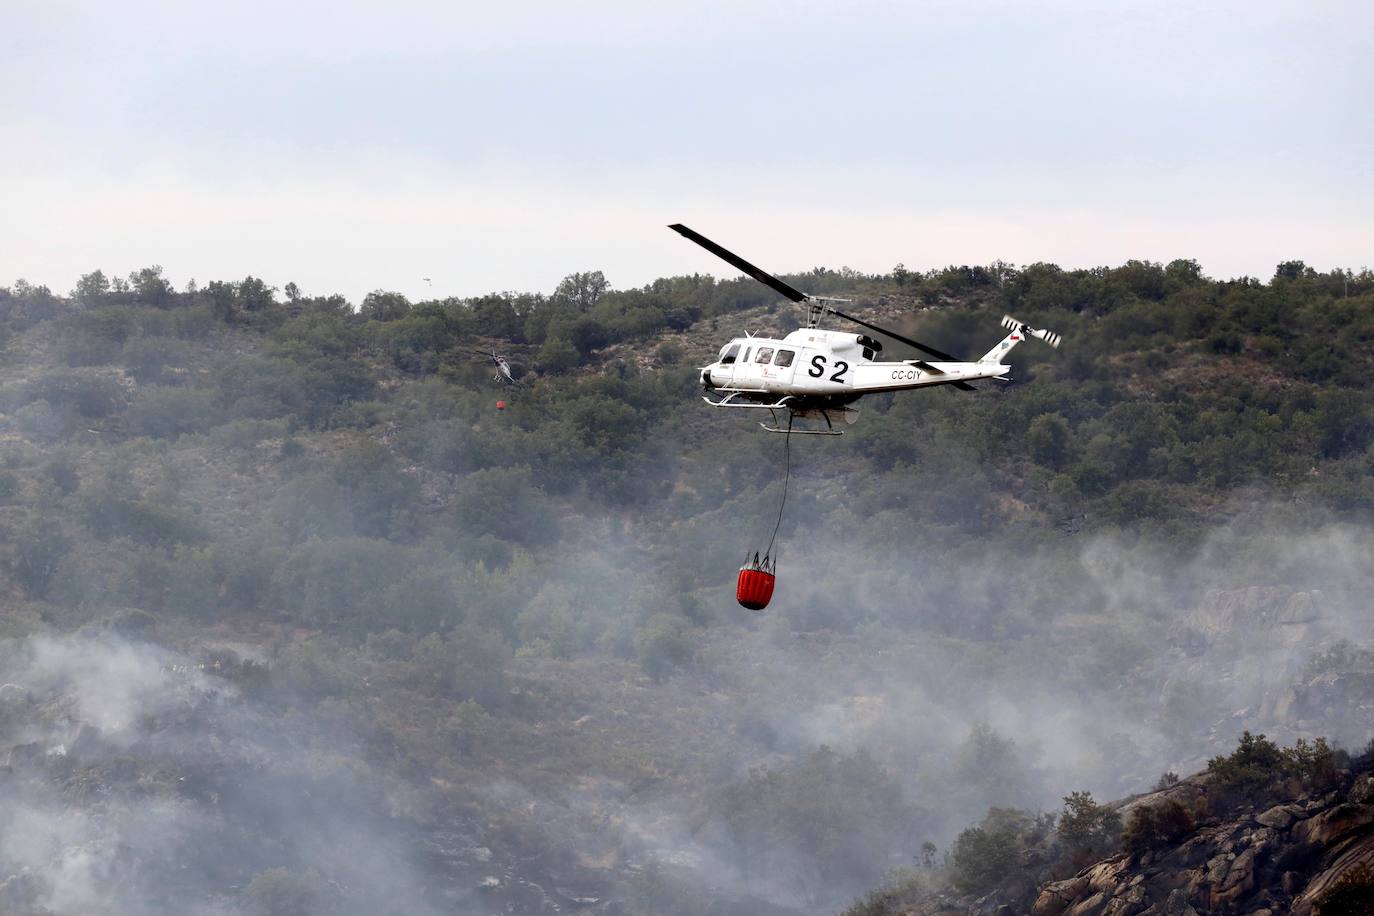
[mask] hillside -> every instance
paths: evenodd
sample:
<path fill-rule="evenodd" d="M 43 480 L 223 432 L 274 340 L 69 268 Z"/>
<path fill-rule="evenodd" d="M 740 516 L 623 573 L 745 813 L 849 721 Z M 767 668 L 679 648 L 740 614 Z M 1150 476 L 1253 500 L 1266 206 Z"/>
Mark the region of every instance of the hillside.
<path fill-rule="evenodd" d="M 1283 263 L 1270 281 L 1209 279 L 1189 260 L 1086 271 L 1002 265 L 873 276 L 821 269 L 787 279 L 952 352 L 978 352 L 997 339 L 1002 312 L 1064 334 L 1062 350 L 1019 348 L 1013 383 L 974 393 L 940 390 L 864 400 L 862 420 L 842 439 L 796 442 L 777 593 L 766 614 L 743 612 L 730 591 L 740 558 L 767 541 L 781 492 L 781 440 L 699 402 L 695 368 L 742 330 L 787 330 L 796 317 L 754 281 L 677 277 L 618 292 L 597 271 L 570 275 L 554 292 L 413 303 L 381 291 L 358 305 L 247 279 L 173 291 L 155 267 L 113 280 L 92 272 L 66 297 L 22 281 L 0 291 L 0 597 L 0 815 L 7 827 L 0 849 L 0 901 L 17 913 L 192 911 L 223 913 L 398 912 L 816 913 L 840 908 L 930 847 L 945 850 L 992 806 L 1035 815 L 1075 789 L 1114 799 L 1229 750 L 1242 730 L 1363 747 L 1374 693 L 1367 615 L 1374 431 L 1374 276 Z M 479 351 L 506 354 L 523 384 L 503 388 Z"/>
<path fill-rule="evenodd" d="M 1374 757 L 1368 753 L 1353 762 L 1321 745 L 1300 744 L 1286 752 L 1263 737 L 1246 734 L 1233 754 L 1214 758 L 1208 771 L 1098 810 L 1068 803 L 1057 827 L 1042 822 L 1012 837 L 1012 828 L 985 823 L 985 834 L 966 833 L 956 848 L 953 883 L 957 888 L 975 877 L 996 885 L 971 894 L 941 893 L 903 904 L 902 898 L 921 897 L 917 881 L 872 894 L 848 914 L 922 916 L 965 914 L 1028 913 L 1034 916 L 1235 913 L 1311 915 L 1366 914 L 1374 903 Z M 985 851 L 997 849 L 993 839 L 1006 836 L 1019 848 L 1019 856 L 980 857 L 977 869 L 963 852 L 976 841 Z M 1106 820 L 1123 850 L 1079 868 L 1101 850 L 1097 834 Z M 1084 813 L 1096 818 L 1098 830 L 1083 831 Z"/>

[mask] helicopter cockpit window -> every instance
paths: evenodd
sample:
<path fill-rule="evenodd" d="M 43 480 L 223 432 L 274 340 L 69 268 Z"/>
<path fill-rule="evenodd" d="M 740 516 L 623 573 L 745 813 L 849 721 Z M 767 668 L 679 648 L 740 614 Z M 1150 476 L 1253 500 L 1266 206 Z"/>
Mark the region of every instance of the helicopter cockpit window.
<path fill-rule="evenodd" d="M 754 361 L 759 364 L 769 364 L 772 358 L 773 352 L 773 348 L 760 348 L 757 353 Z"/>
<path fill-rule="evenodd" d="M 778 349 L 773 365 L 777 367 L 787 367 L 792 364 L 794 356 L 794 351 L 782 349 Z"/>
<path fill-rule="evenodd" d="M 722 365 L 735 363 L 740 348 L 738 344 L 730 344 L 722 352 L 719 361 Z"/>

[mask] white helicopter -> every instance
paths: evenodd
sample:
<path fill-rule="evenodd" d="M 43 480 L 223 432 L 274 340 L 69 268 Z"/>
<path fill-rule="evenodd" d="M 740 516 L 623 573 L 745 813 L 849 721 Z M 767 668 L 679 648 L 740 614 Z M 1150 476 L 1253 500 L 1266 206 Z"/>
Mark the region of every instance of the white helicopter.
<path fill-rule="evenodd" d="M 474 353 L 490 360 L 496 368 L 498 373 L 493 377 L 493 381 L 502 381 L 513 386 L 518 386 L 523 383 L 514 377 L 509 361 L 495 351 L 475 350 Z"/>
<path fill-rule="evenodd" d="M 717 397 L 702 397 L 711 407 L 790 411 L 788 426 L 761 424 L 769 432 L 823 435 L 843 435 L 833 425 L 836 418 L 853 425 L 859 412 L 852 404 L 866 394 L 944 385 L 976 391 L 969 382 L 984 379 L 1005 380 L 1011 368 L 1002 361 L 1020 341 L 1031 336 L 1057 348 L 1062 338 L 1052 331 L 1033 328 L 1006 315 L 1001 324 L 1011 332 L 977 361 L 965 361 L 878 326 L 838 311 L 830 304 L 852 300 L 811 296 L 799 291 L 680 223 L 668 227 L 793 301 L 808 305 L 808 325 L 780 339 L 749 336 L 733 339 L 722 348 L 715 362 L 701 368 L 700 382 Z M 882 345 L 871 337 L 817 327 L 827 313 L 928 353 L 935 361 L 912 359 L 895 362 L 874 361 Z M 824 419 L 827 429 L 792 429 L 793 418 Z"/>

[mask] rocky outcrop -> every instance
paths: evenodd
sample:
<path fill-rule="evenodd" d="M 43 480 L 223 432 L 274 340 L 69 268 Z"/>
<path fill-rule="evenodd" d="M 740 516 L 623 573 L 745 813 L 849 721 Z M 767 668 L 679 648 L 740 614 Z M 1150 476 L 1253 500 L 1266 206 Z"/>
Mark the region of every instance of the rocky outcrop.
<path fill-rule="evenodd" d="M 1208 814 L 1213 806 L 1222 810 L 1222 799 L 1209 796 L 1207 777 L 1199 775 L 1117 806 L 1128 821 L 1136 808 L 1174 803 L 1200 815 L 1195 827 L 1172 843 L 1137 852 L 1121 852 L 1087 866 L 1074 874 L 1030 888 L 1023 874 L 1007 881 L 999 891 L 978 899 L 928 898 L 903 911 L 903 916 L 996 916 L 1003 913 L 1036 916 L 1206 916 L 1210 914 L 1322 916 L 1321 905 L 1336 890 L 1364 899 L 1365 885 L 1352 883 L 1374 880 L 1374 757 L 1365 756 L 1319 792 L 1306 794 L 1291 784 L 1274 784 L 1264 802 Z M 1027 855 L 1027 873 L 1037 871 L 1031 860 L 1048 861 L 1044 855 Z"/>
<path fill-rule="evenodd" d="M 1267 649 L 1288 650 L 1315 645 L 1330 635 L 1330 624 L 1323 610 L 1321 592 L 1287 590 L 1275 587 L 1249 587 L 1240 589 L 1208 591 L 1200 605 L 1175 626 L 1172 636 L 1175 643 L 1198 654 L 1209 649 L 1233 646 L 1255 646 Z"/>
<path fill-rule="evenodd" d="M 1174 846 L 1133 855 L 1123 853 L 1098 863 L 1069 878 L 1043 885 L 1030 908 L 1033 916 L 1165 916 L 1217 913 L 1291 913 L 1301 916 L 1312 914 L 1317 903 L 1347 876 L 1374 867 L 1374 777 L 1344 773 L 1336 789 L 1316 798 L 1244 810 L 1207 822 Z M 1157 793 L 1130 803 L 1134 805 L 1159 803 L 1165 793 Z M 1175 796 L 1188 797 L 1193 791 L 1169 790 Z"/>

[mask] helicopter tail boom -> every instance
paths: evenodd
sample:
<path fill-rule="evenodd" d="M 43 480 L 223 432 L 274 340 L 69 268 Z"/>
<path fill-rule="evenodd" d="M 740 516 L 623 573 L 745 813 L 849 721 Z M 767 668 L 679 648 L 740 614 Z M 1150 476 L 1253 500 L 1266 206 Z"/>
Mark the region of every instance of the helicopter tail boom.
<path fill-rule="evenodd" d="M 1060 335 L 1055 332 L 1043 329 L 1035 329 L 1008 315 L 1003 315 L 1002 325 L 1011 332 L 978 361 L 982 363 L 1000 363 L 1018 343 L 1029 337 L 1042 340 L 1054 348 L 1058 347 L 1062 339 Z"/>

